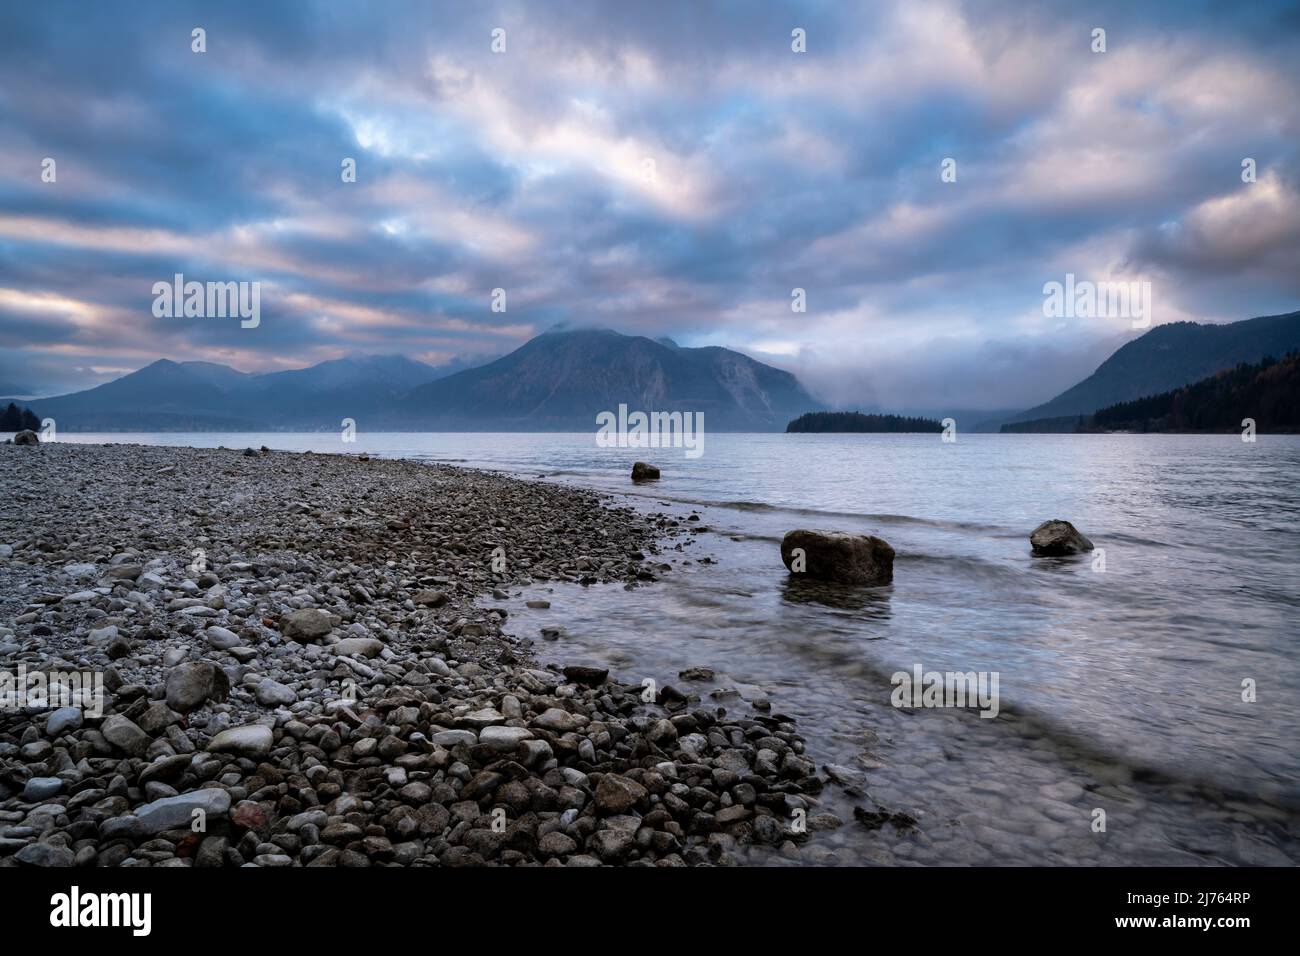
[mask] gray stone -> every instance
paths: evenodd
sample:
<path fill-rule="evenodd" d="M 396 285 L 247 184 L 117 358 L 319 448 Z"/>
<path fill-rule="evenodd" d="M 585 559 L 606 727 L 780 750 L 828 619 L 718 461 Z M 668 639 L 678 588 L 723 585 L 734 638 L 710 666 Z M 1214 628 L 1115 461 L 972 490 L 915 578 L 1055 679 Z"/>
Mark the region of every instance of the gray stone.
<path fill-rule="evenodd" d="M 374 638 L 352 637 L 339 641 L 332 649 L 336 655 L 341 656 L 373 658 L 381 653 L 384 647 L 382 642 Z"/>
<path fill-rule="evenodd" d="M 20 798 L 28 802 L 40 802 L 56 795 L 64 788 L 64 781 L 57 777 L 32 777 L 25 784 Z"/>
<path fill-rule="evenodd" d="M 19 862 L 30 866 L 43 867 L 72 867 L 76 858 L 74 852 L 68 848 L 46 843 L 32 843 L 19 850 L 15 857 Z"/>
<path fill-rule="evenodd" d="M 892 580 L 895 551 L 888 543 L 877 537 L 836 531 L 817 531 L 800 529 L 786 533 L 781 544 L 782 563 L 796 576 L 839 584 L 876 585 L 889 584 Z"/>
<path fill-rule="evenodd" d="M 483 708 L 471 712 L 460 718 L 458 722 L 466 726 L 481 730 L 490 725 L 505 723 L 505 716 L 493 708 Z"/>
<path fill-rule="evenodd" d="M 260 757 L 269 753 L 273 745 L 273 732 L 269 727 L 258 725 L 246 725 L 225 730 L 215 736 L 209 743 L 206 749 L 210 752 L 226 752 L 247 757 Z"/>
<path fill-rule="evenodd" d="M 321 641 L 333 631 L 332 617 L 327 611 L 316 609 L 306 609 L 292 612 L 283 618 L 281 624 L 281 632 L 285 638 L 301 643 L 312 643 Z"/>
<path fill-rule="evenodd" d="M 208 661 L 182 663 L 168 675 L 165 691 L 167 706 L 180 713 L 186 713 L 197 708 L 210 699 L 223 702 L 229 693 L 229 679 L 221 668 Z"/>
<path fill-rule="evenodd" d="M 447 730 L 432 733 L 429 738 L 432 744 L 446 748 L 451 748 L 459 744 L 474 745 L 478 742 L 477 734 L 469 730 Z"/>
<path fill-rule="evenodd" d="M 77 707 L 63 707 L 55 710 L 49 714 L 46 723 L 46 735 L 53 738 L 63 734 L 76 731 L 83 725 L 83 711 Z"/>
<path fill-rule="evenodd" d="M 532 721 L 532 726 L 540 728 L 554 733 L 561 734 L 576 730 L 579 725 L 574 716 L 561 708 L 552 707 L 546 710 Z"/>
<path fill-rule="evenodd" d="M 155 702 L 138 717 L 138 724 L 142 730 L 151 736 L 157 736 L 162 733 L 170 726 L 180 721 L 180 715 L 162 702 Z"/>
<path fill-rule="evenodd" d="M 497 752 L 506 753 L 513 753 L 521 742 L 532 737 L 532 732 L 525 728 L 502 726 L 488 726 L 481 731 L 479 737 L 479 743 Z"/>
<path fill-rule="evenodd" d="M 1032 550 L 1035 554 L 1049 556 L 1062 556 L 1095 550 L 1093 543 L 1069 522 L 1061 519 L 1053 519 L 1042 523 L 1032 532 L 1030 538 Z"/>
<path fill-rule="evenodd" d="M 220 650 L 228 650 L 241 645 L 242 641 L 235 633 L 224 627 L 214 625 L 207 628 L 204 633 L 204 637 L 212 648 Z"/>
<path fill-rule="evenodd" d="M 100 730 L 106 740 L 131 756 L 142 756 L 152 742 L 151 738 L 132 721 L 122 715 L 112 715 L 104 720 Z"/>
<path fill-rule="evenodd" d="M 109 625 L 101 628 L 91 630 L 88 635 L 88 642 L 97 645 L 107 645 L 118 637 L 119 632 L 117 627 L 113 625 Z"/>
<path fill-rule="evenodd" d="M 205 820 L 209 825 L 212 821 L 226 817 L 231 805 L 231 796 L 225 789 L 210 787 L 156 800 L 136 810 L 135 815 L 144 832 L 151 836 L 167 830 L 191 828 L 195 811 L 202 811 Z"/>
<path fill-rule="evenodd" d="M 289 706 L 297 702 L 297 693 L 291 688 L 269 678 L 265 678 L 258 684 L 255 694 L 258 703 L 268 707 L 283 706 Z"/>

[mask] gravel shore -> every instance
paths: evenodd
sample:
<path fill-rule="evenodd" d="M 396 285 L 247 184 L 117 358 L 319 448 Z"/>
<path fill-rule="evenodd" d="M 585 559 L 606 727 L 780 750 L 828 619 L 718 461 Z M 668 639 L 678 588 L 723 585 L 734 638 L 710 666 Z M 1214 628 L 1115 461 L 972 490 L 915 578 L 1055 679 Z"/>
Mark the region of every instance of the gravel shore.
<path fill-rule="evenodd" d="M 671 687 L 647 689 L 579 661 L 542 669 L 524 642 L 505 635 L 490 599 L 546 579 L 652 587 L 685 529 L 671 516 L 637 514 L 594 493 L 457 468 L 353 456 L 138 446 L 49 444 L 0 447 L 0 475 L 9 502 L 0 519 L 0 689 L 0 866 L 718 865 L 807 861 L 810 837 L 841 822 L 816 804 L 823 784 L 790 718 L 768 712 L 731 713 Z M 20 673 L 98 675 L 104 692 L 61 707 L 17 682 Z"/>

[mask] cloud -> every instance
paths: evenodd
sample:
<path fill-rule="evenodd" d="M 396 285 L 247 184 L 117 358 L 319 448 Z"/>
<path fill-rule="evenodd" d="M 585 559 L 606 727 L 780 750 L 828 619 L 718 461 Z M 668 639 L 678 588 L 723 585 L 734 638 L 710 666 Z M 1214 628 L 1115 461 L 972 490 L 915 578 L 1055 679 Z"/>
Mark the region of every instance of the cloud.
<path fill-rule="evenodd" d="M 1293 4 L 1264 2 L 1241 10 L 1100 1 L 1083 16 L 1072 3 L 987 0 L 917 2 L 612 5 L 594 0 L 537 5 L 394 2 L 381 12 L 323 1 L 262 7 L 155 1 L 115 9 L 59 1 L 0 9 L 0 377 L 57 389 L 86 386 L 159 357 L 226 361 L 249 370 L 291 367 L 358 351 L 480 359 L 500 354 L 560 321 L 741 348 L 793 370 L 835 403 L 903 409 L 945 404 L 991 408 L 1035 404 L 1087 373 L 1132 331 L 1112 323 L 1044 320 L 1041 285 L 1064 275 L 1146 278 L 1157 288 L 1157 319 L 1229 320 L 1295 309 L 1300 260 L 1300 25 Z M 197 279 L 262 281 L 264 321 L 255 331 L 213 321 L 156 320 L 149 311 L 151 285 L 178 272 Z M 190 51 L 190 30 L 207 29 L 208 53 Z M 1239 181 L 1243 157 L 1257 161 L 1258 183 Z M 1107 53 L 1090 51 L 1091 30 L 1106 27 Z M 807 31 L 808 53 L 790 51 L 792 28 Z M 942 159 L 956 159 L 957 182 L 940 181 Z M 790 311 L 794 287 L 806 290 L 808 312 Z M 506 29 L 506 53 L 491 52 L 491 30 Z M 57 160 L 57 182 L 41 181 L 43 158 Z M 509 295 L 505 314 L 489 307 L 495 288 Z M 356 160 L 357 182 L 341 181 L 343 159 Z"/>

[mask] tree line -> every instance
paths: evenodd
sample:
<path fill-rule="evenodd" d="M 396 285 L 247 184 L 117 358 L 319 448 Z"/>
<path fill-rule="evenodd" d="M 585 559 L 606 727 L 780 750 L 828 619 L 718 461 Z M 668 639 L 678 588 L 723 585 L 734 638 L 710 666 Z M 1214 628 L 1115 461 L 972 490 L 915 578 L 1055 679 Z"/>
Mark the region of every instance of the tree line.
<path fill-rule="evenodd" d="M 0 432 L 16 432 L 24 430 L 40 431 L 41 421 L 28 408 L 19 408 L 16 404 L 11 402 L 0 414 Z"/>
<path fill-rule="evenodd" d="M 811 412 L 798 417 L 787 425 L 786 433 L 937 433 L 943 431 L 943 426 L 936 420 L 917 417 L 906 417 L 884 414 L 866 414 L 858 412 Z"/>

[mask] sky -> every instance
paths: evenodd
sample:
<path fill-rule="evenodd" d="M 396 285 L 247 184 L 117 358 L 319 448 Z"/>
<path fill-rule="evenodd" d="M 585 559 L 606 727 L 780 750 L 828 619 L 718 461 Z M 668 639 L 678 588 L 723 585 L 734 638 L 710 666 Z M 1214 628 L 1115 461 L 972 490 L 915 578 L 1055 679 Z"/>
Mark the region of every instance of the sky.
<path fill-rule="evenodd" d="M 1030 2 L 603 2 L 44 2 L 0 5 L 0 390 L 51 394 L 94 386 L 164 357 L 268 372 L 355 354 L 399 354 L 436 364 L 494 359 L 553 327 L 599 327 L 697 345 L 725 345 L 794 372 L 816 396 L 838 407 L 1018 409 L 1044 401 L 1083 377 L 1140 331 L 1130 317 L 1045 316 L 1044 284 L 1066 280 L 1150 283 L 1152 321 L 1230 321 L 1300 309 L 1300 3 Z M 155 316 L 153 285 L 181 273 L 187 281 L 259 282 L 261 322 L 248 329 L 234 318 Z M 802 288 L 807 311 L 793 310 L 793 290 Z M 1254 160 L 1254 182 L 1243 182 L 1243 160 Z M 493 311 L 493 289 L 504 289 L 504 311 Z"/>

